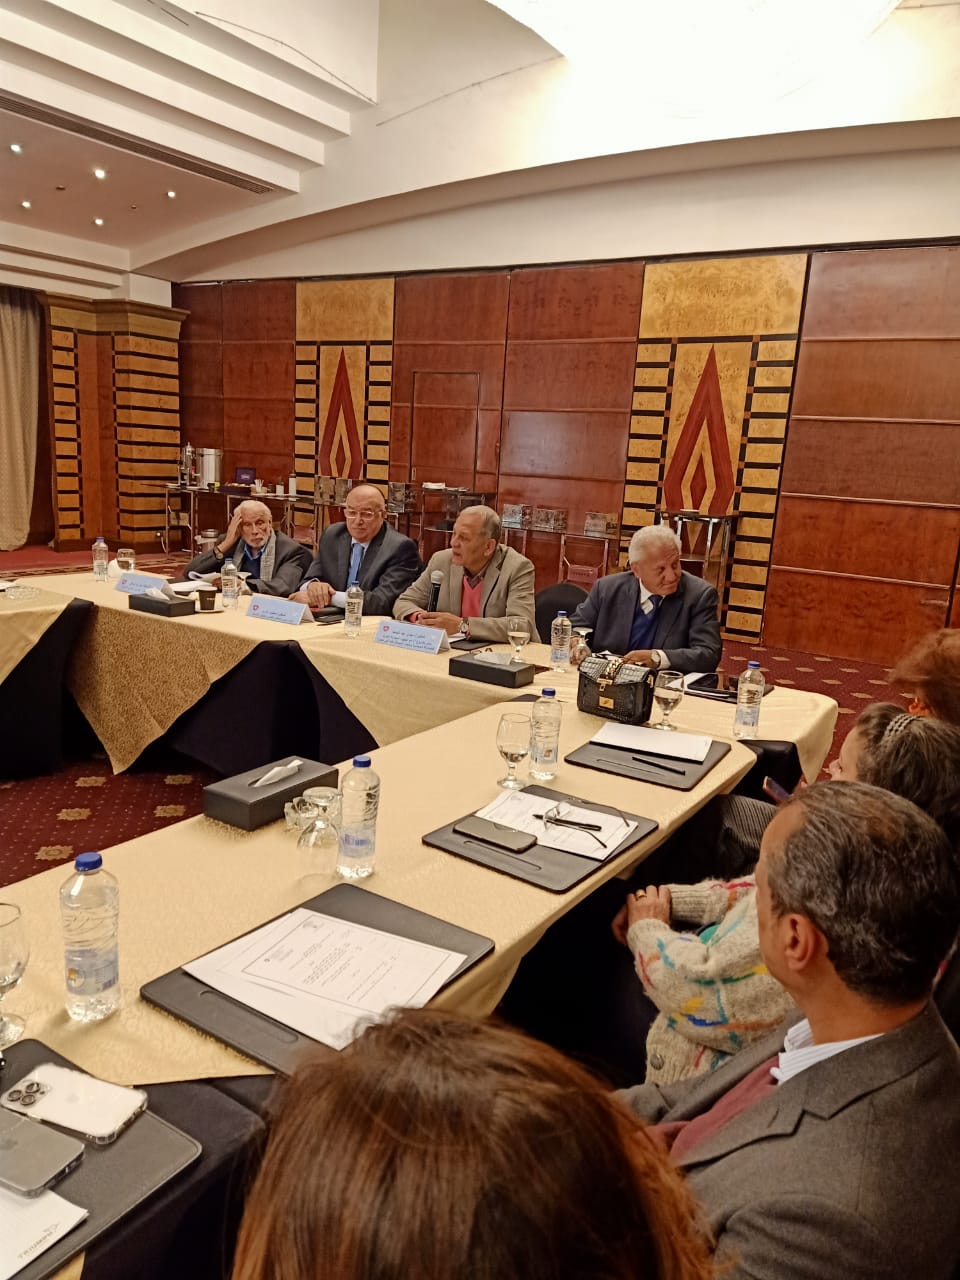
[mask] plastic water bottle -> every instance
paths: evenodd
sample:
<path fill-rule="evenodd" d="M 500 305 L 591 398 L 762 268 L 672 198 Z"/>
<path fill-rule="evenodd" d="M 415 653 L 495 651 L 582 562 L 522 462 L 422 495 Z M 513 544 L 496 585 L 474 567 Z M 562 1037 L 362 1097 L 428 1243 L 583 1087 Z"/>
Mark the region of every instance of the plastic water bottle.
<path fill-rule="evenodd" d="M 239 573 L 232 559 L 227 558 L 222 566 L 221 575 L 221 586 L 222 600 L 224 608 L 237 608 L 239 599 Z"/>
<path fill-rule="evenodd" d="M 84 1022 L 99 1021 L 116 1011 L 120 1004 L 118 957 L 119 888 L 116 878 L 102 868 L 102 858 L 98 852 L 86 852 L 76 858 L 73 873 L 60 889 L 61 915 L 65 950 L 66 1010 L 71 1018 Z"/>
<path fill-rule="evenodd" d="M 757 737 L 759 714 L 765 686 L 764 678 L 758 661 L 750 661 L 745 672 L 740 676 L 737 687 L 737 704 L 734 725 L 734 736 L 739 739 Z"/>
<path fill-rule="evenodd" d="M 98 582 L 106 582 L 108 578 L 108 571 L 109 551 L 106 543 L 102 536 L 98 536 L 92 547 L 93 571 L 94 580 Z"/>
<path fill-rule="evenodd" d="M 374 872 L 377 815 L 381 780 L 371 767 L 370 757 L 363 755 L 354 758 L 353 767 L 342 780 L 341 822 L 336 872 L 342 877 L 348 879 L 365 878 Z"/>
<path fill-rule="evenodd" d="M 345 617 L 345 634 L 351 638 L 358 638 L 361 633 L 361 624 L 363 609 L 364 591 L 355 583 L 346 590 Z"/>
<path fill-rule="evenodd" d="M 534 705 L 531 712 L 530 776 L 540 781 L 552 780 L 557 774 L 559 758 L 559 738 L 562 710 L 553 688 L 544 688 L 540 697 Z"/>
<path fill-rule="evenodd" d="M 572 631 L 572 625 L 566 612 L 560 610 L 551 624 L 551 638 L 550 659 L 551 667 L 556 670 L 567 670 L 569 666 Z"/>

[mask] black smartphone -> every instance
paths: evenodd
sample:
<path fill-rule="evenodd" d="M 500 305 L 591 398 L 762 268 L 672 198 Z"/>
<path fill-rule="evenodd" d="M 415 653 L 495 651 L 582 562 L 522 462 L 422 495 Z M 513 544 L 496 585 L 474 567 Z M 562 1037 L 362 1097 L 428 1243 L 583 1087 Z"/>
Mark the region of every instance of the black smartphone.
<path fill-rule="evenodd" d="M 790 797 L 790 793 L 781 785 L 769 776 L 766 776 L 763 781 L 762 788 L 765 794 L 776 804 L 781 804 Z"/>
<path fill-rule="evenodd" d="M 453 831 L 457 834 L 464 835 L 497 848 L 513 853 L 521 853 L 535 846 L 537 842 L 536 837 L 525 832 L 475 816 L 469 816 L 454 824 Z"/>

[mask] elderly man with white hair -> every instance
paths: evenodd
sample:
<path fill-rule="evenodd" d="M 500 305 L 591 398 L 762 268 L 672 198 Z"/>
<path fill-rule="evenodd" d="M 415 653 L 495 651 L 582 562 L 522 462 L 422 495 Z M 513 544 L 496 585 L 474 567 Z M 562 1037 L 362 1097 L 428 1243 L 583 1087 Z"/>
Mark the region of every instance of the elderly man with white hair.
<path fill-rule="evenodd" d="M 219 586 L 219 575 L 226 558 L 232 559 L 238 571 L 251 574 L 246 584 L 251 591 L 268 595 L 286 597 L 297 588 L 311 561 L 310 549 L 283 534 L 273 531 L 271 511 L 263 502 L 246 499 L 235 508 L 226 533 L 218 539 L 212 550 L 198 555 L 187 567 L 185 573 L 216 574 L 215 585 Z"/>
<path fill-rule="evenodd" d="M 573 615 L 573 627 L 589 627 L 593 633 L 589 643 L 594 652 L 607 651 L 623 656 L 626 661 L 656 669 L 667 668 L 684 673 L 715 671 L 722 653 L 716 589 L 702 579 L 681 570 L 680 541 L 675 533 L 665 525 L 650 525 L 635 532 L 629 546 L 629 569 L 600 579 Z"/>

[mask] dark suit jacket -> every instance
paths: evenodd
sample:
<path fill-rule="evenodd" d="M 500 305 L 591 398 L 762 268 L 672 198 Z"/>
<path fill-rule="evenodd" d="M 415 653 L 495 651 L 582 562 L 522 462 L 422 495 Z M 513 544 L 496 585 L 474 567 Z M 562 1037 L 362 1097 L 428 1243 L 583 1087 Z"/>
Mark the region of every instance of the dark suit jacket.
<path fill-rule="evenodd" d="M 273 574 L 269 580 L 251 578 L 246 581 L 251 591 L 274 596 L 287 597 L 296 589 L 310 560 L 309 548 L 281 533 L 276 531 L 276 550 Z M 224 563 L 212 551 L 196 556 L 185 569 L 185 575 L 192 571 L 200 573 L 219 573 Z M 223 534 L 219 534 L 218 545 L 222 544 Z"/>
<path fill-rule="evenodd" d="M 385 522 L 368 546 L 361 563 L 358 582 L 364 592 L 364 615 L 390 615 L 394 601 L 419 573 L 420 563 L 416 545 L 410 538 L 400 534 Z M 317 554 L 303 577 L 304 582 L 314 579 L 326 582 L 336 590 L 346 590 L 352 540 L 345 523 L 331 525 L 322 535 Z"/>
<path fill-rule="evenodd" d="M 484 573 L 481 600 L 482 616 L 469 619 L 471 637 L 494 642 L 507 642 L 507 619 L 511 616 L 522 616 L 529 622 L 531 638 L 537 636 L 534 601 L 534 567 L 531 561 L 509 546 L 499 544 Z M 447 549 L 434 553 L 421 576 L 407 588 L 394 605 L 394 617 L 403 619 L 412 613 L 425 610 L 429 601 L 432 572 L 439 570 L 443 578 L 436 611 L 461 616 L 464 571 L 462 566 L 452 564 L 452 551 Z"/>
<path fill-rule="evenodd" d="M 960 1259 L 960 1053 L 932 1005 L 904 1026 L 807 1069 L 728 1122 L 678 1162 L 704 1210 L 717 1241 L 717 1259 L 732 1266 L 720 1274 L 734 1280 L 948 1280 Z M 781 1049 L 788 1024 L 739 1054 L 712 1075 L 667 1086 L 644 1085 L 620 1095 L 649 1122 L 689 1119 L 703 1112 L 747 1074 Z"/>
<path fill-rule="evenodd" d="M 669 668 L 683 673 L 714 671 L 720 660 L 722 648 L 717 610 L 718 599 L 716 590 L 701 578 L 683 572 L 676 592 L 662 599 L 653 640 L 648 647 L 663 650 Z M 579 605 L 572 619 L 573 626 L 591 627 L 593 634 L 590 644 L 595 652 L 606 650 L 620 655 L 628 653 L 631 628 L 639 597 L 639 583 L 631 571 L 606 576 L 595 583 L 587 599 Z"/>

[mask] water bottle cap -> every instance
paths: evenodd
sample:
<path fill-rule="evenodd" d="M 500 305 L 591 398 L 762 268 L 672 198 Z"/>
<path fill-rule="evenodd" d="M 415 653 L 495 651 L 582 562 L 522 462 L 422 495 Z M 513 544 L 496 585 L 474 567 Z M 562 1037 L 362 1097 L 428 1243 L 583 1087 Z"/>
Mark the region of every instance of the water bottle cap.
<path fill-rule="evenodd" d="M 353 766 L 356 768 L 367 768 L 371 766 L 371 761 L 369 756 L 363 755 L 354 757 L 353 762 Z"/>
<path fill-rule="evenodd" d="M 86 852 L 77 856 L 75 860 L 75 870 L 79 872 L 98 870 L 102 865 L 102 855 L 98 852 Z"/>
<path fill-rule="evenodd" d="M 759 669 L 761 664 L 757 661 L 748 661 L 748 668 Z"/>
<path fill-rule="evenodd" d="M 543 688 L 541 695 L 543 697 L 554 697 L 556 692 L 554 688 Z"/>
<path fill-rule="evenodd" d="M 567 611 L 559 610 L 556 616 L 559 618 L 566 618 L 568 615 Z"/>

